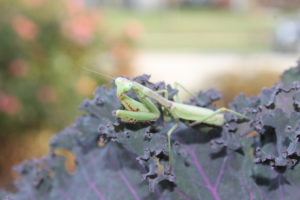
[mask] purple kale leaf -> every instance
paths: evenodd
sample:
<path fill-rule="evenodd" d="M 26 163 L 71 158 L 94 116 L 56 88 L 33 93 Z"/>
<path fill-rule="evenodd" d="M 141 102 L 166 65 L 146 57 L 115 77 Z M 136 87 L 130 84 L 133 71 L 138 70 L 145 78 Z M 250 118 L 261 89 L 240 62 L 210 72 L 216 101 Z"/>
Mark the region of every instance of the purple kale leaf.
<path fill-rule="evenodd" d="M 114 116 L 114 110 L 123 108 L 116 96 L 116 88 L 97 87 L 94 99 L 84 101 L 80 107 L 86 114 L 80 117 L 70 126 L 53 137 L 50 143 L 51 152 L 44 158 L 26 162 L 16 168 L 20 177 L 15 183 L 18 193 L 0 192 L 0 197 L 12 200 L 35 199 L 48 200 L 57 199 L 78 200 L 85 199 L 90 200 L 103 199 L 112 200 L 119 199 L 148 200 L 152 199 L 171 200 L 191 200 L 204 199 L 213 200 L 230 199 L 234 200 L 245 199 L 253 200 L 280 199 L 299 200 L 300 175 L 298 171 L 300 156 L 299 141 L 300 127 L 299 104 L 300 98 L 299 85 L 294 81 L 276 85 L 272 88 L 262 90 L 261 94 L 255 97 L 238 96 L 229 107 L 234 110 L 248 116 L 251 120 L 247 121 L 230 114 L 225 114 L 226 122 L 223 127 L 214 127 L 203 124 L 191 127 L 183 120 L 179 122 L 179 128 L 172 134 L 172 152 L 168 152 L 166 132 L 174 125 L 175 121 L 166 119 L 162 117 L 155 122 L 133 124 L 122 122 Z M 216 109 L 212 103 L 220 98 L 220 94 L 213 89 L 200 93 L 191 99 L 188 104 Z M 147 74 L 132 79 L 155 91 L 165 89 L 169 91 L 169 99 L 173 100 L 177 91 L 163 82 L 151 83 Z M 75 156 L 76 169 L 73 173 L 65 169 L 65 157 L 57 154 L 60 149 L 67 150 Z M 284 73 L 282 81 L 291 80 L 285 77 L 297 77 L 297 70 L 292 70 Z M 169 153 L 173 154 L 173 164 L 169 165 Z M 128 92 L 129 97 L 136 98 L 135 92 Z M 163 110 L 158 103 L 158 109 Z"/>
<path fill-rule="evenodd" d="M 88 114 L 83 116 L 76 120 L 74 124 L 54 136 L 50 143 L 51 153 L 43 159 L 30 161 L 24 163 L 15 169 L 20 174 L 21 178 L 16 181 L 16 186 L 19 192 L 8 195 L 12 200 L 33 199 L 45 200 L 70 199 L 79 200 L 86 199 L 90 200 L 97 199 L 143 199 L 154 199 L 158 198 L 157 194 L 149 192 L 149 187 L 146 181 L 142 179 L 141 174 L 145 173 L 136 159 L 137 155 L 132 151 L 127 150 L 122 144 L 115 142 L 108 142 L 104 146 L 99 146 L 100 128 L 103 126 L 108 127 L 117 120 L 112 115 L 112 110 L 121 106 L 115 96 L 115 90 L 101 87 L 96 90 L 95 99 L 85 101 L 81 106 Z M 73 174 L 67 171 L 64 164 L 66 158 L 55 153 L 58 149 L 64 149 L 72 152 L 76 159 L 76 170 Z"/>
<path fill-rule="evenodd" d="M 245 152 L 251 157 L 255 164 L 249 172 L 250 177 L 254 180 L 262 199 L 298 199 L 299 193 L 296 188 L 299 187 L 300 182 L 299 178 L 300 174 L 297 169 L 299 168 L 300 154 L 299 141 L 300 115 L 298 107 L 299 94 L 300 90 L 299 84 L 296 80 L 289 84 L 284 83 L 275 85 L 273 88 L 262 90 L 261 94 L 256 97 L 248 98 L 242 95 L 236 98 L 231 107 L 240 112 L 246 111 L 247 114 L 252 120 L 237 126 L 233 123 L 229 121 L 231 131 L 223 128 L 222 137 L 214 141 L 213 144 L 218 144 L 225 148 Z M 290 77 L 297 76 L 291 72 L 297 72 L 292 70 L 288 72 Z M 235 136 L 230 135 L 235 132 Z M 251 145 L 246 145 L 250 142 Z"/>

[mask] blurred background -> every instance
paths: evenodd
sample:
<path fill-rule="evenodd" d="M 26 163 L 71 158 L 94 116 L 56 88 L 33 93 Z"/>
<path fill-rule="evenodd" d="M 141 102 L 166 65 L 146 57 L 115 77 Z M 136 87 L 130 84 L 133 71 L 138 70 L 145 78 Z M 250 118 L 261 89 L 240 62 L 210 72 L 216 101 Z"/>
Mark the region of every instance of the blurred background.
<path fill-rule="evenodd" d="M 52 135 L 72 123 L 81 113 L 77 108 L 83 99 L 92 97 L 95 86 L 111 81 L 106 76 L 133 76 L 151 73 L 153 81 L 179 82 L 193 92 L 214 87 L 222 92 L 223 98 L 219 105 L 225 105 L 241 92 L 251 95 L 256 95 L 262 87 L 269 87 L 279 80 L 279 74 L 290 67 L 295 66 L 300 53 L 300 0 L 294 0 L 92 0 L 1 0 L 0 5 L 0 142 L 0 188 L 10 188 L 11 182 L 15 176 L 10 167 L 26 159 L 40 157 L 48 152 L 48 142 Z M 103 76 L 91 73 L 85 69 L 95 70 L 105 75 Z"/>

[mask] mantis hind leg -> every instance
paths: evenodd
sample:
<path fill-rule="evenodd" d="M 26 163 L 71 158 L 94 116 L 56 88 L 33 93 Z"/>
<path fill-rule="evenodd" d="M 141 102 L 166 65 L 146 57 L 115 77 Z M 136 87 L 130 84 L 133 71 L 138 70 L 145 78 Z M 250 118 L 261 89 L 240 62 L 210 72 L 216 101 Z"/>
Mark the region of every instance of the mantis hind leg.
<path fill-rule="evenodd" d="M 190 124 L 192 126 L 202 123 L 211 118 L 212 118 L 217 115 L 221 113 L 227 112 L 235 115 L 242 118 L 249 120 L 250 119 L 246 116 L 232 110 L 225 108 L 221 108 L 217 110 L 211 114 L 206 116 L 207 117 L 204 117 L 201 119 Z"/>

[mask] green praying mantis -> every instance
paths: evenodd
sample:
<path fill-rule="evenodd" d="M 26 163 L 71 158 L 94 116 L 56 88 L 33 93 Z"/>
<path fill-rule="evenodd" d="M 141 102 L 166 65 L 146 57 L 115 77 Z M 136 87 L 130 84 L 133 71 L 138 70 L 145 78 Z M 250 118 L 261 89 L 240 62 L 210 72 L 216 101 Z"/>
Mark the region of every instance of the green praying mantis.
<path fill-rule="evenodd" d="M 122 119 L 123 121 L 135 123 L 136 122 L 143 122 L 154 121 L 158 119 L 161 115 L 160 111 L 157 107 L 152 101 L 153 100 L 163 107 L 163 112 L 168 112 L 175 121 L 177 122 L 181 119 L 191 121 L 195 121 L 189 125 L 193 126 L 200 123 L 203 123 L 216 126 L 222 126 L 224 123 L 224 112 L 231 113 L 239 117 L 249 120 L 246 116 L 232 110 L 225 108 L 221 108 L 215 111 L 207 108 L 195 106 L 173 101 L 168 100 L 168 91 L 164 90 L 154 91 L 149 88 L 142 85 L 134 81 L 121 77 L 115 78 L 115 84 L 117 88 L 117 96 L 121 103 L 125 108 L 125 110 L 116 110 L 116 116 Z M 169 158 L 169 165 L 171 166 L 172 162 L 171 149 L 171 136 L 174 131 L 178 128 L 178 123 L 176 123 L 172 127 L 167 133 L 168 144 Z M 136 94 L 139 101 L 135 100 L 125 94 L 131 90 L 133 90 Z"/>

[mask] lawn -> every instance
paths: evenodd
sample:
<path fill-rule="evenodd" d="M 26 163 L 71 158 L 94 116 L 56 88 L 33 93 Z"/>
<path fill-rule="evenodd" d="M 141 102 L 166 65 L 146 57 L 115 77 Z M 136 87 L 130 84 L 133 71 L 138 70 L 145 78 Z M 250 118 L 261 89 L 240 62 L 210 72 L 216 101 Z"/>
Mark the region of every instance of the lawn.
<path fill-rule="evenodd" d="M 278 20 L 278 17 L 272 15 L 265 12 L 238 13 L 234 13 L 222 10 L 202 9 L 200 10 L 172 10 L 157 12 L 151 12 L 145 13 L 126 10 L 105 10 L 105 14 L 107 22 L 116 29 L 121 29 L 127 23 L 134 20 L 140 22 L 144 28 L 144 33 L 139 43 L 139 47 L 143 49 L 166 50 L 188 50 L 212 52 L 218 51 L 247 52 L 267 51 L 271 49 L 272 35 L 273 28 Z"/>

